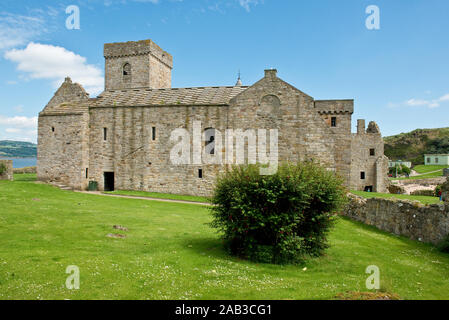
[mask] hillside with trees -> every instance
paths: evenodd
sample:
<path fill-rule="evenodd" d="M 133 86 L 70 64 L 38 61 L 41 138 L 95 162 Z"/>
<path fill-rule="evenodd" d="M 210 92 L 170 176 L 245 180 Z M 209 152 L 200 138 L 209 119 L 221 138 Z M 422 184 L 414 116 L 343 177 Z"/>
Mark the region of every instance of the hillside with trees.
<path fill-rule="evenodd" d="M 449 153 L 449 128 L 438 128 L 436 129 L 419 129 L 406 133 L 402 133 L 398 135 L 390 136 L 384 138 L 385 146 L 385 155 L 392 160 L 396 160 L 411 161 L 413 165 L 424 164 L 424 154 L 429 153 L 434 154 Z"/>
<path fill-rule="evenodd" d="M 37 157 L 37 145 L 29 142 L 14 141 L 6 140 L 0 140 L 0 157 L 22 158 L 29 157 Z"/>

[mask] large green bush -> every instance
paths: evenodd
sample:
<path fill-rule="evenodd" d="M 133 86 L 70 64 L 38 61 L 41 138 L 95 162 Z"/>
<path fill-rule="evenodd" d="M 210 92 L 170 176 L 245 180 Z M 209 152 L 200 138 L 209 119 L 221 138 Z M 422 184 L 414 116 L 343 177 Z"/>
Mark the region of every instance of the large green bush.
<path fill-rule="evenodd" d="M 212 199 L 213 227 L 218 228 L 224 235 L 224 241 L 231 254 L 259 262 L 274 263 L 301 262 L 308 256 L 320 255 L 328 246 L 326 237 L 333 223 L 334 215 L 342 206 L 346 199 L 346 191 L 342 184 L 342 180 L 326 169 L 312 162 L 294 164 L 282 164 L 275 175 L 259 175 L 259 167 L 255 165 L 243 166 L 236 166 L 219 176 Z"/>
<path fill-rule="evenodd" d="M 0 175 L 3 175 L 7 170 L 7 169 L 4 163 L 0 163 Z"/>

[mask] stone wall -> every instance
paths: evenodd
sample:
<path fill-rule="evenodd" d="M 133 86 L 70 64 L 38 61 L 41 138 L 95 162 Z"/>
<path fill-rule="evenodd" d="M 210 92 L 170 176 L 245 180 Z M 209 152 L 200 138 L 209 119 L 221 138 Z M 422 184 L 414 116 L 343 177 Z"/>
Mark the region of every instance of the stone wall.
<path fill-rule="evenodd" d="M 342 215 L 346 216 L 356 221 L 377 227 L 379 229 L 415 240 L 437 244 L 449 234 L 449 203 L 434 204 L 426 206 L 416 201 L 374 198 L 366 199 L 351 194 L 349 203 L 343 211 Z"/>
<path fill-rule="evenodd" d="M 163 50 L 151 40 L 142 40 L 144 41 L 104 44 L 105 70 L 105 90 L 113 90 L 146 87 L 154 89 L 167 88 L 171 88 L 171 71 L 173 67 L 173 59 L 171 55 Z M 130 64 L 130 74 L 126 76 L 123 75 L 123 68 L 125 64 Z"/>
<path fill-rule="evenodd" d="M 321 117 L 314 109 L 313 99 L 276 77 L 274 70 L 270 70 L 263 79 L 231 100 L 230 106 L 153 106 L 131 107 L 90 107 L 90 148 L 89 179 L 98 181 L 100 191 L 104 188 L 104 172 L 115 172 L 115 188 L 207 196 L 211 194 L 217 174 L 226 169 L 225 165 L 212 164 L 194 165 L 173 165 L 170 160 L 170 152 L 175 144 L 170 141 L 171 132 L 178 128 L 185 128 L 192 135 L 194 121 L 200 121 L 203 129 L 214 128 L 224 134 L 227 129 L 279 129 L 279 161 L 293 161 L 314 159 L 331 170 L 342 168 L 349 172 L 349 162 L 335 157 L 337 145 L 336 138 L 331 129 L 325 125 Z M 106 127 L 108 131 L 108 139 L 104 141 L 103 132 Z M 156 138 L 152 140 L 152 127 L 156 128 Z M 199 178 L 199 169 L 202 169 L 203 177 Z M 244 156 L 247 162 L 248 150 Z M 270 143 L 267 134 L 267 147 Z"/>
<path fill-rule="evenodd" d="M 0 175 L 0 180 L 8 180 L 12 181 L 13 179 L 13 161 L 11 160 L 0 160 L 0 166 L 4 166 L 6 170 L 1 174 Z"/>
<path fill-rule="evenodd" d="M 384 143 L 379 131 L 374 129 L 378 126 L 373 122 L 371 122 L 367 130 L 365 130 L 365 120 L 358 120 L 357 133 L 352 134 L 351 151 L 351 177 L 350 184 L 355 190 L 364 191 L 365 187 L 373 187 L 372 191 L 379 192 L 387 192 L 388 179 L 387 175 L 388 169 L 388 159 L 384 155 Z M 370 154 L 370 149 L 374 149 L 374 155 Z M 365 177 L 363 180 L 361 173 L 365 172 Z"/>
<path fill-rule="evenodd" d="M 88 112 L 79 112 L 81 113 L 49 114 L 40 114 L 38 121 L 38 143 L 37 166 L 37 179 L 43 181 L 51 181 L 58 182 L 77 189 L 86 189 L 88 182 L 86 175 L 86 169 L 88 168 L 89 138 L 88 132 L 89 128 L 89 116 Z"/>
<path fill-rule="evenodd" d="M 13 170 L 15 174 L 19 174 L 32 173 L 37 173 L 37 167 L 35 166 L 29 166 L 31 167 L 16 168 Z"/>
<path fill-rule="evenodd" d="M 336 144 L 335 149 L 336 170 L 340 176 L 344 179 L 345 183 L 349 186 L 350 182 L 351 166 L 351 120 L 353 111 L 354 101 L 352 100 L 315 100 L 314 107 L 332 133 L 338 143 Z M 332 118 L 335 118 L 335 127 L 332 127 Z"/>
<path fill-rule="evenodd" d="M 400 185 L 415 184 L 417 185 L 430 186 L 438 185 L 443 183 L 446 181 L 446 177 L 437 177 L 437 178 L 417 179 L 411 179 L 397 180 L 393 180 L 394 182 Z"/>

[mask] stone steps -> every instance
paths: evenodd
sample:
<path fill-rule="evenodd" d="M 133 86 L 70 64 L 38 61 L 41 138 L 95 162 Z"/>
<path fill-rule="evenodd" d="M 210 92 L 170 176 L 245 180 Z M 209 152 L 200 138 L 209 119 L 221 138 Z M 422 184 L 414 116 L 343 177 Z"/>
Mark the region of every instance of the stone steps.
<path fill-rule="evenodd" d="M 53 186 L 57 187 L 62 190 L 72 191 L 74 190 L 73 188 L 59 183 L 53 183 L 55 182 L 51 183 Z"/>

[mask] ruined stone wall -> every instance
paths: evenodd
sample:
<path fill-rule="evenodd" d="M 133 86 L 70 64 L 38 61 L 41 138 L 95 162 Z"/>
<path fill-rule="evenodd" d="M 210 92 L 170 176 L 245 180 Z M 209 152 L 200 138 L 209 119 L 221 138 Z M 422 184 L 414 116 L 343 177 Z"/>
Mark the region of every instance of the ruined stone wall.
<path fill-rule="evenodd" d="M 86 168 L 88 168 L 89 139 L 88 132 L 89 116 L 87 112 L 82 113 L 50 114 L 40 114 L 38 122 L 38 143 L 37 166 L 37 179 L 43 181 L 56 181 L 76 189 L 86 189 L 88 182 L 86 175 Z"/>
<path fill-rule="evenodd" d="M 437 244 L 449 234 L 449 203 L 434 204 L 426 206 L 417 201 L 397 200 L 374 198 L 366 199 L 350 194 L 350 201 L 342 213 L 343 215 L 360 222 L 377 227 L 378 229 L 399 235 L 405 236 L 411 239 Z"/>
<path fill-rule="evenodd" d="M 386 190 L 385 180 L 387 176 L 388 164 L 385 165 L 384 160 L 378 158 L 384 156 L 384 144 L 380 133 L 371 133 L 364 130 L 364 125 L 360 128 L 361 122 L 359 121 L 358 133 L 352 134 L 351 151 L 351 179 L 350 186 L 356 190 L 363 191 L 368 186 L 373 186 L 374 190 L 372 191 L 385 192 Z M 365 179 L 361 179 L 361 172 L 365 172 Z M 374 155 L 370 155 L 370 149 L 374 149 L 375 151 Z"/>
<path fill-rule="evenodd" d="M 4 166 L 5 170 L 4 172 L 0 174 L 0 180 L 8 180 L 12 181 L 13 179 L 13 161 L 11 160 L 0 160 L 0 166 Z"/>

